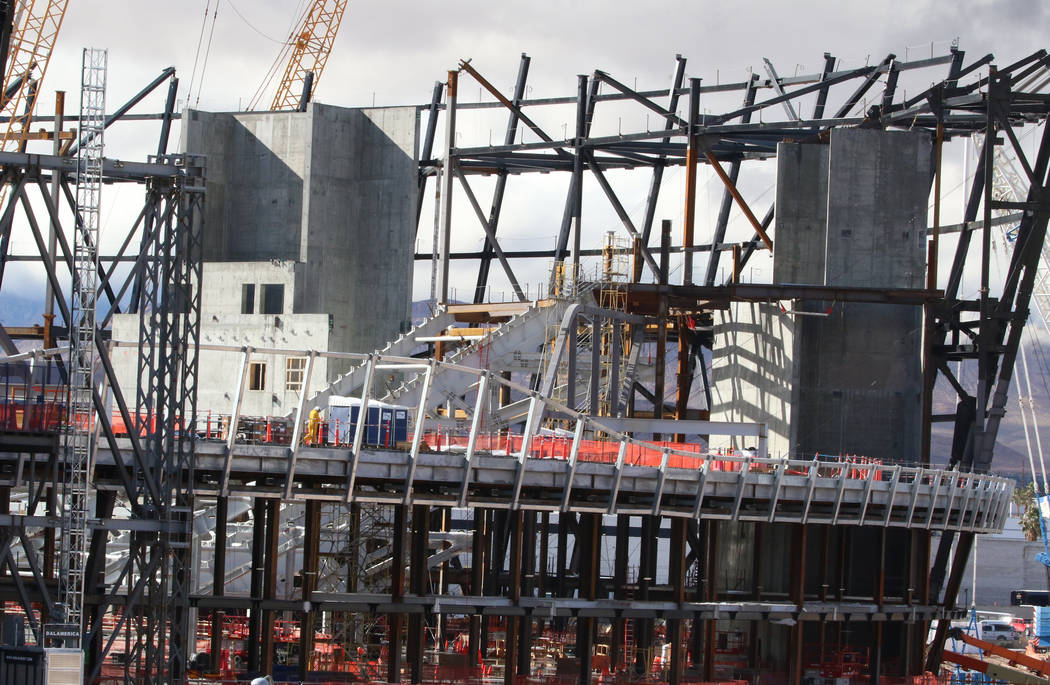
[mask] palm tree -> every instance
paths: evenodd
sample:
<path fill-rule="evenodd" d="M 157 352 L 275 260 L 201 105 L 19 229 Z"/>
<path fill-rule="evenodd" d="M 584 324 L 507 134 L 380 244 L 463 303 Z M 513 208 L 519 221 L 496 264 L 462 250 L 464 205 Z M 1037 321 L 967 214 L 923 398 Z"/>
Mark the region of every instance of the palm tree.
<path fill-rule="evenodd" d="M 1039 515 L 1039 508 L 1037 504 L 1034 484 L 1030 482 L 1022 487 L 1015 488 L 1012 497 L 1013 502 L 1017 505 L 1020 511 L 1020 525 L 1027 541 L 1035 541 L 1041 538 L 1041 529 Z"/>

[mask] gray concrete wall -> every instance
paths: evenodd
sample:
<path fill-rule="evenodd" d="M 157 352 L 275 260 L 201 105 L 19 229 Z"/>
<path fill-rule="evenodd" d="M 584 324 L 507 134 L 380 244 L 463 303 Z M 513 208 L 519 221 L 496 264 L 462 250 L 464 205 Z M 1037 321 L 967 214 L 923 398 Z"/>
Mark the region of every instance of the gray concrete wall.
<path fill-rule="evenodd" d="M 300 245 L 304 220 L 303 193 L 310 148 L 312 119 L 309 113 L 211 113 L 188 109 L 183 118 L 183 150 L 207 154 L 206 197 L 204 256 L 205 261 L 259 261 L 271 259 L 302 260 Z"/>
<path fill-rule="evenodd" d="M 349 351 L 373 351 L 398 335 L 402 323 L 410 319 L 415 230 L 415 208 L 417 168 L 416 111 L 411 107 L 358 110 L 312 105 L 314 124 L 306 210 L 308 231 L 303 260 L 309 265 L 304 274 L 305 311 L 325 311 L 333 314 L 332 348 Z"/>
<path fill-rule="evenodd" d="M 1045 591 L 1047 587 L 1047 576 L 1045 567 L 1035 559 L 1035 555 L 1044 550 L 1042 541 L 1028 541 L 1023 538 L 1017 518 L 1011 516 L 1002 535 L 978 535 L 975 549 L 967 563 L 959 596 L 959 603 L 971 599 L 974 575 L 974 561 L 976 557 L 977 576 L 976 581 L 976 603 L 981 606 L 1006 606 L 1010 604 L 1010 593 L 1015 590 L 1034 590 Z M 939 536 L 933 538 L 933 550 L 937 547 Z"/>
<path fill-rule="evenodd" d="M 792 423 L 792 394 L 797 374 L 795 346 L 795 328 L 798 323 L 791 315 L 783 314 L 777 304 L 757 303 L 733 303 L 728 311 L 715 311 L 715 338 L 713 349 L 711 380 L 713 385 L 711 419 L 717 421 L 758 422 L 767 423 L 768 439 L 767 448 L 771 456 L 786 456 L 791 448 L 790 434 Z M 746 448 L 754 445 L 731 441 L 729 437 L 710 436 L 710 448 Z"/>
<path fill-rule="evenodd" d="M 203 265 L 201 343 L 206 344 L 329 351 L 328 314 L 292 314 L 292 301 L 295 295 L 297 265 L 292 262 L 210 262 Z M 198 415 L 230 414 L 242 363 L 241 353 L 209 351 L 201 351 L 198 392 Z M 251 361 L 265 364 L 265 382 L 263 389 L 251 390 L 246 383 L 241 412 L 245 416 L 283 416 L 295 410 L 301 392 L 287 388 L 287 355 L 252 354 Z M 280 315 L 241 313 L 241 285 L 252 282 L 256 287 L 256 299 L 261 298 L 261 284 L 281 284 L 285 286 L 285 308 Z M 113 362 L 125 397 L 133 398 L 135 392 L 136 350 L 132 348 L 116 348 L 113 354 Z M 136 341 L 138 337 L 138 315 L 115 315 L 113 322 L 114 340 Z M 328 373 L 328 360 L 317 357 L 307 394 L 312 395 L 325 386 Z"/>
<path fill-rule="evenodd" d="M 916 461 L 919 453 L 921 406 L 921 308 L 910 306 L 834 303 L 827 318 L 809 317 L 800 335 L 799 418 L 793 445 L 798 453 L 856 454 L 888 460 Z M 824 285 L 890 288 L 917 288 L 923 286 L 925 263 L 925 230 L 931 168 L 930 142 L 926 134 L 854 129 L 845 129 L 832 132 L 827 177 L 827 238 L 824 256 Z M 779 241 L 792 240 L 796 226 L 777 221 Z M 778 193 L 778 208 L 798 198 Z M 833 303 L 814 303 L 817 310 Z"/>
<path fill-rule="evenodd" d="M 189 110 L 184 118 L 183 149 L 208 155 L 207 197 L 204 258 L 208 262 L 285 260 L 297 263 L 294 299 L 286 299 L 295 314 L 331 314 L 330 346 L 332 350 L 369 352 L 397 336 L 403 323 L 410 320 L 417 178 L 417 115 L 414 107 L 363 109 L 348 109 L 312 103 L 305 113 L 209 113 Z M 346 362 L 329 364 L 327 374 L 330 379 L 345 370 Z"/>
<path fill-rule="evenodd" d="M 921 312 L 918 307 L 806 301 L 783 303 L 788 313 L 773 305 L 761 311 L 750 305 L 736 305 L 716 319 L 714 363 L 715 402 L 712 419 L 762 421 L 769 425 L 770 451 L 810 457 L 814 452 L 856 454 L 890 460 L 915 461 L 919 452 L 921 393 Z M 922 134 L 845 129 L 833 131 L 830 145 L 783 143 L 778 146 L 778 162 L 774 262 L 774 282 L 864 287 L 921 288 L 924 276 L 926 211 L 930 176 L 930 141 Z M 824 313 L 828 316 L 799 315 L 791 312 Z"/>
<path fill-rule="evenodd" d="M 773 283 L 823 284 L 825 275 L 825 252 L 827 248 L 829 146 L 820 144 L 798 144 L 780 143 L 777 149 L 776 203 Z"/>

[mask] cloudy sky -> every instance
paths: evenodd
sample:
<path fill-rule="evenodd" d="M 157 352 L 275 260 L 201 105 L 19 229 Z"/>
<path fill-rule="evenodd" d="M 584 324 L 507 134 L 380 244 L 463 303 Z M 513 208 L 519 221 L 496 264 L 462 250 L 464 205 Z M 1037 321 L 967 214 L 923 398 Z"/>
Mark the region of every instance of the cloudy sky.
<path fill-rule="evenodd" d="M 825 51 L 838 57 L 840 70 L 877 62 L 890 52 L 907 61 L 945 53 L 956 39 L 969 61 L 990 52 L 1002 66 L 1041 47 L 1050 18 L 1050 4 L 1039 0 L 976 0 L 963 4 L 929 0 L 873 3 L 781 2 L 746 0 L 732 3 L 596 1 L 511 3 L 475 0 L 351 0 L 315 98 L 324 103 L 347 106 L 422 104 L 429 99 L 433 84 L 467 57 L 495 86 L 510 92 L 523 51 L 532 57 L 528 97 L 574 95 L 577 75 L 601 69 L 642 90 L 669 86 L 676 53 L 687 57 L 687 76 L 701 77 L 706 84 L 742 81 L 752 69 L 764 75 L 761 58 L 769 58 L 782 76 L 820 71 Z M 308 0 L 185 0 L 179 3 L 140 0 L 119 3 L 71 2 L 37 108 L 42 114 L 53 111 L 55 89 L 67 90 L 67 111 L 77 111 L 81 48 L 89 46 L 109 49 L 109 109 L 123 103 L 166 67 L 174 66 L 180 79 L 180 104 L 218 112 L 247 108 Z M 540 178 L 515 178 L 510 183 L 500 231 L 507 249 L 549 248 L 558 230 L 568 179 L 564 174 Z M 158 126 L 151 122 L 118 124 L 107 135 L 106 156 L 141 160 L 154 148 Z M 585 185 L 584 240 L 596 247 L 605 231 L 623 229 L 596 184 Z M 119 188 L 103 198 L 103 229 L 113 241 L 128 225 L 142 195 L 136 188 Z M 773 198 L 772 165 L 759 163 L 743 171 L 739 186 L 760 216 Z M 505 114 L 460 117 L 460 146 L 502 140 Z M 962 204 L 963 150 L 959 146 L 946 152 L 944 221 L 955 220 Z M 648 172 L 609 175 L 623 204 L 639 224 L 648 184 Z M 722 188 L 709 170 L 702 168 L 698 198 L 698 241 L 704 240 L 716 214 Z M 658 123 L 640 107 L 605 108 L 598 129 L 630 131 Z M 484 238 L 468 206 L 456 204 L 454 249 L 479 249 Z M 683 179 L 680 168 L 668 170 L 657 216 L 680 222 Z M 535 116 L 555 139 L 569 133 L 574 115 L 571 108 L 549 108 Z M 536 289 L 551 266 L 536 260 L 518 266 L 518 278 Z M 42 276 L 15 265 L 22 278 L 3 288 L 35 289 Z M 749 239 L 751 229 L 734 209 L 729 239 Z M 420 263 L 416 271 L 416 299 L 428 296 L 429 266 Z M 453 278 L 460 297 L 467 297 L 475 276 L 462 267 Z M 481 90 L 472 81 L 462 79 L 460 101 L 477 101 Z M 163 87 L 136 109 L 154 113 L 163 107 Z M 431 227 L 424 218 L 416 248 L 429 252 Z M 701 103 L 714 112 L 736 107 L 739 93 L 730 101 Z M 479 179 L 475 190 L 485 206 L 491 181 Z M 919 89 L 941 75 L 939 71 L 910 86 Z M 492 287 L 506 288 L 506 280 L 496 272 Z M 756 279 L 762 278 L 763 261 L 755 259 Z M 273 86 L 262 97 L 268 104 Z"/>

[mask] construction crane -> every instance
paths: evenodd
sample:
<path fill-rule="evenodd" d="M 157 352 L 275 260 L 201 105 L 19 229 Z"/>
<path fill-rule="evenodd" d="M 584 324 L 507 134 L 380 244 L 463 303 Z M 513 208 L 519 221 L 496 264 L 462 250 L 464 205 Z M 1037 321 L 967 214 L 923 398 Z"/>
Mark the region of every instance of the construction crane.
<path fill-rule="evenodd" d="M 39 90 L 39 84 L 44 76 L 67 9 L 68 0 L 10 0 L 0 3 L 0 13 L 6 10 L 4 34 L 8 34 L 10 49 L 3 54 L 7 58 L 4 73 L 3 90 L 0 94 L 0 115 L 6 115 L 7 120 L 2 130 L 1 151 L 22 151 L 30 133 L 30 122 Z M 10 25 L 6 23 L 13 11 L 13 21 Z M 7 26 L 11 27 L 9 35 Z"/>
<path fill-rule="evenodd" d="M 300 26 L 292 33 L 282 54 L 289 52 L 288 59 L 270 109 L 274 111 L 305 111 L 305 107 L 316 88 L 327 61 L 341 22 L 348 0 L 315 0 Z"/>

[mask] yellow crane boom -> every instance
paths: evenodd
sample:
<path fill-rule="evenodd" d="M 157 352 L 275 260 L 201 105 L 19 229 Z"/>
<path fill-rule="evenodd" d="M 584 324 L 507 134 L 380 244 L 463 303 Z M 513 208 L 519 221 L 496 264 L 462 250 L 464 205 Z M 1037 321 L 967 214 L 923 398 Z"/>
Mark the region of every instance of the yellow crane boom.
<path fill-rule="evenodd" d="M 271 111 L 294 110 L 298 109 L 302 100 L 303 90 L 308 78 L 312 78 L 311 90 L 315 90 L 327 61 L 347 4 L 347 0 L 315 0 L 302 25 L 289 39 L 292 49 L 271 107 Z"/>
<path fill-rule="evenodd" d="M 3 127 L 0 148 L 5 151 L 16 151 L 21 149 L 29 133 L 31 117 L 34 109 L 40 82 L 44 76 L 66 12 L 68 0 L 18 0 L 10 42 L 10 52 L 4 77 L 0 114 L 10 117 Z"/>

